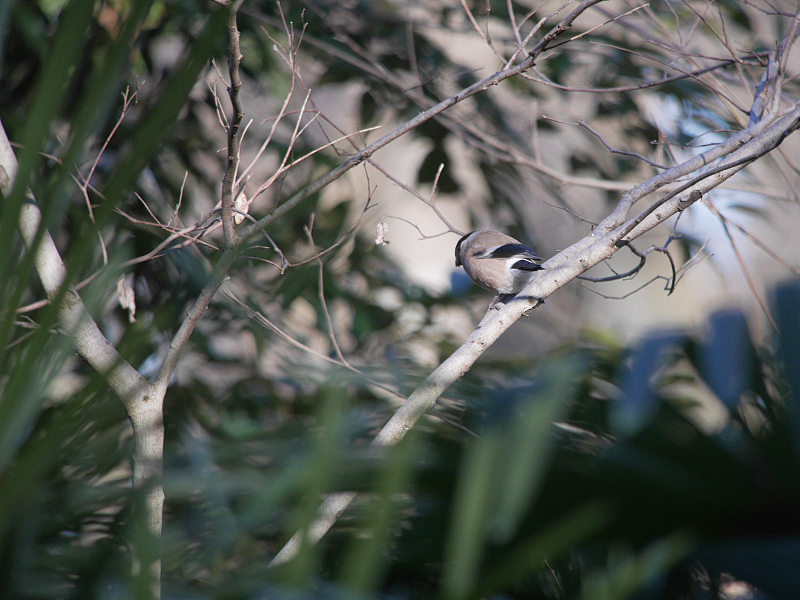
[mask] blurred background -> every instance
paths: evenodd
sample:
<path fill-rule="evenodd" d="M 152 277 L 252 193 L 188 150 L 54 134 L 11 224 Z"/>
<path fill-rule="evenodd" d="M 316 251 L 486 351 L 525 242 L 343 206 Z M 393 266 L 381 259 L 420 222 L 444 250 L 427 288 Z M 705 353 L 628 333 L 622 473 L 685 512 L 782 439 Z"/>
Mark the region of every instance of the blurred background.
<path fill-rule="evenodd" d="M 399 403 L 468 336 L 492 299 L 454 266 L 453 249 L 461 234 L 484 227 L 508 232 L 548 258 L 591 232 L 629 188 L 743 130 L 769 53 L 797 22 L 795 2 L 633 2 L 614 0 L 590 8 L 532 70 L 464 101 L 398 139 L 267 226 L 242 255 L 184 351 L 166 398 L 165 597 L 371 597 L 716 598 L 737 581 L 751 597 L 788 597 L 797 587 L 797 450 L 790 392 L 797 346 L 795 288 L 777 287 L 800 270 L 799 137 L 795 136 L 681 214 L 636 241 L 638 251 L 657 247 L 637 275 L 610 283 L 572 282 L 509 331 L 443 399 L 409 442 L 380 454 L 367 443 Z M 153 375 L 190 303 L 206 282 L 223 242 L 214 207 L 219 203 L 230 115 L 224 9 L 211 1 L 27 0 L 0 5 L 0 120 L 16 149 L 33 152 L 26 174 L 71 276 L 107 337 L 144 375 Z M 545 1 L 244 1 L 239 12 L 242 56 L 241 210 L 258 220 L 357 151 L 427 108 L 522 57 L 574 5 Z M 5 218 L 4 234 L 0 538 L 4 597 L 127 597 L 130 433 L 123 409 L 62 337 L 17 233 Z M 369 491 L 325 542 L 278 571 L 267 564 L 293 531 L 311 521 L 322 494 L 342 489 Z M 640 259 L 625 249 L 587 274 L 600 278 L 632 269 Z M 798 49 L 791 46 L 781 106 L 797 104 Z M 120 287 L 134 291 L 135 311 L 120 304 Z M 756 554 L 767 566 L 752 574 Z"/>

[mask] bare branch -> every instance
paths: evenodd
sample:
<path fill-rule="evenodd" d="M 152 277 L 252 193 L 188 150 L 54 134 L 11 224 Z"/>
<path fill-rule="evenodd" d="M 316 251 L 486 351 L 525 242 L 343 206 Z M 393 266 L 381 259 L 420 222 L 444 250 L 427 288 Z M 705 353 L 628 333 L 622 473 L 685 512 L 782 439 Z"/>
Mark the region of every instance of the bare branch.
<path fill-rule="evenodd" d="M 750 272 L 746 264 L 731 233 L 727 223 L 722 217 L 715 205 L 710 199 L 706 199 L 706 204 L 719 219 L 731 247 L 736 255 L 737 261 L 747 282 L 748 286 L 760 307 L 775 331 L 778 331 L 778 327 L 771 314 L 765 302 L 757 288 L 753 280 Z"/>
<path fill-rule="evenodd" d="M 717 186 L 723 181 L 731 177 L 746 165 L 774 149 L 791 133 L 800 126 L 800 102 L 790 113 L 779 119 L 760 135 L 742 145 L 739 149 L 730 153 L 725 159 L 724 163 L 713 168 L 703 170 L 700 175 L 695 177 L 646 209 L 619 231 L 617 245 L 624 243 L 623 238 L 639 225 L 648 216 L 655 213 L 663 204 L 708 179 L 710 181 L 695 189 L 682 201 L 687 207 L 692 203 L 700 199 L 704 193 Z"/>
<path fill-rule="evenodd" d="M 583 0 L 573 11 L 544 36 L 529 53 L 525 60 L 513 67 L 499 71 L 488 77 L 471 85 L 419 114 L 399 127 L 369 145 L 338 166 L 293 195 L 271 213 L 261 218 L 258 223 L 250 226 L 241 234 L 245 239 L 253 236 L 261 228 L 283 215 L 309 196 L 314 194 L 340 177 L 346 172 L 369 158 L 378 150 L 432 118 L 458 103 L 530 68 L 538 56 L 547 49 L 548 44 L 570 28 L 577 17 L 589 8 L 604 0 Z"/>
<path fill-rule="evenodd" d="M 503 59 L 502 53 L 500 51 L 495 45 L 490 36 L 488 30 L 488 22 L 487 24 L 486 31 L 481 30 L 481 29 L 465 0 L 460 0 L 460 3 L 463 9 L 474 29 L 498 58 Z"/>
<path fill-rule="evenodd" d="M 566 4 L 551 14 L 541 18 L 526 36 L 524 40 L 520 40 L 519 35 L 519 28 L 515 27 L 514 30 L 518 42 L 518 46 L 503 67 L 508 69 L 523 51 L 525 47 L 533 37 L 539 31 L 546 21 L 565 8 Z M 528 16 L 532 16 L 536 12 L 532 10 Z M 520 27 L 523 25 L 520 22 Z"/>
<path fill-rule="evenodd" d="M 605 140 L 601 134 L 594 129 L 585 121 L 581 119 L 576 122 L 568 122 L 548 117 L 548 120 L 564 124 L 575 124 L 585 129 L 599 140 L 608 151 L 612 153 L 639 159 L 651 166 L 658 169 L 664 169 L 669 168 L 664 165 L 658 164 L 639 153 L 628 151 L 619 150 L 609 145 Z"/>
<path fill-rule="evenodd" d="M 742 226 L 735 222 L 718 210 L 712 209 L 718 217 L 722 220 L 725 225 L 732 227 L 741 233 L 768 255 L 776 262 L 796 276 L 800 277 L 800 269 L 792 265 L 782 258 L 773 250 L 762 241 L 748 231 Z"/>
<path fill-rule="evenodd" d="M 239 130 L 244 114 L 239 95 L 242 84 L 239 67 L 243 57 L 240 50 L 240 35 L 237 23 L 238 10 L 242 0 L 237 0 L 231 3 L 228 24 L 229 52 L 228 62 L 230 82 L 228 88 L 232 109 L 232 114 L 227 129 L 228 140 L 227 145 L 227 164 L 222 183 L 221 198 L 223 231 L 226 247 L 234 247 L 237 243 L 237 238 L 234 226 L 233 212 L 234 198 L 234 183 L 239 163 L 240 143 Z"/>
<path fill-rule="evenodd" d="M 758 53 L 753 53 L 733 59 L 722 59 L 716 64 L 690 71 L 684 71 L 679 74 L 637 84 L 604 88 L 584 87 L 566 86 L 552 81 L 536 69 L 532 69 L 537 77 L 533 81 L 541 82 L 556 89 L 572 92 L 587 93 L 622 93 L 647 89 L 690 78 L 696 78 L 704 74 L 736 64 L 744 60 L 769 56 L 767 51 Z"/>
<path fill-rule="evenodd" d="M 608 19 L 602 23 L 595 26 L 579 34 L 567 39 L 551 45 L 549 49 L 552 49 L 577 40 L 589 35 L 611 23 L 622 19 L 648 6 L 648 4 L 642 4 L 613 17 Z"/>
<path fill-rule="evenodd" d="M 438 112 L 435 116 L 443 125 L 460 134 L 466 131 L 468 141 L 475 143 L 480 150 L 496 157 L 526 166 L 564 185 L 572 185 L 614 191 L 624 191 L 630 187 L 628 183 L 604 180 L 597 178 L 575 176 L 560 172 L 543 164 L 538 160 L 531 159 L 529 155 L 492 135 L 488 130 L 469 120 L 457 118 L 446 112 Z M 431 110 L 438 105 L 415 86 L 409 87 L 399 78 L 371 59 L 368 52 L 362 49 L 341 30 L 337 30 L 337 34 L 360 58 L 355 57 L 328 43 L 309 37 L 305 38 L 308 43 L 321 49 L 327 53 L 360 69 L 371 76 L 392 86 L 419 106 Z M 526 44 L 548 18 L 563 11 L 568 3 L 538 22 L 536 26 L 526 39 Z M 271 18 L 250 10 L 247 14 L 266 22 L 274 22 Z M 506 72 L 510 68 L 513 61 L 509 61 L 502 72 Z M 522 68 L 518 74 L 524 77 L 526 71 Z M 289 199 L 294 202 L 295 197 Z"/>
<path fill-rule="evenodd" d="M 151 393 L 149 383 L 127 362 L 122 358 L 113 346 L 103 335 L 95 322 L 89 315 L 79 295 L 73 291 L 62 289 L 66 276 L 66 269 L 51 236 L 42 225 L 42 217 L 34 198 L 29 193 L 27 201 L 20 208 L 19 227 L 29 251 L 35 254 L 34 263 L 41 282 L 50 300 L 58 300 L 60 304 L 59 313 L 62 326 L 67 333 L 72 336 L 78 353 L 98 372 L 105 376 L 110 386 L 120 398 L 130 414 L 136 412 L 142 397 Z M 0 189 L 5 197 L 11 192 L 17 172 L 17 162 L 3 127 L 0 122 L 0 167 L 8 176 Z"/>
<path fill-rule="evenodd" d="M 20 208 L 18 226 L 28 251 L 34 255 L 35 268 L 50 302 L 57 303 L 60 325 L 71 337 L 76 351 L 95 371 L 103 376 L 111 389 L 120 399 L 134 430 L 133 487 L 144 492 L 144 517 L 149 535 L 156 539 L 160 537 L 163 517 L 162 512 L 164 496 L 161 478 L 163 447 L 163 423 L 161 413 L 163 397 L 137 370 L 120 355 L 89 314 L 79 294 L 72 289 L 65 289 L 66 269 L 51 236 L 42 223 L 42 216 L 34 197 L 28 192 L 28 199 Z M 160 597 L 161 562 L 158 556 L 147 552 L 143 546 L 134 549 L 133 573 L 146 580 L 148 589 L 154 598 Z M 17 163 L 3 127 L 0 122 L 0 172 L 4 174 L 0 190 L 5 197 L 11 192 L 17 172 Z"/>
<path fill-rule="evenodd" d="M 243 111 L 238 95 L 242 84 L 239 72 L 239 66 L 242 57 L 239 47 L 239 33 L 236 21 L 238 9 L 242 0 L 237 0 L 231 4 L 228 25 L 228 31 L 230 48 L 229 71 L 231 79 L 229 91 L 234 114 L 228 127 L 228 144 L 227 165 L 223 179 L 222 194 L 223 231 L 228 251 L 221 255 L 208 281 L 191 307 L 171 341 L 153 385 L 163 399 L 171 376 L 176 366 L 179 355 L 227 274 L 236 257 L 236 253 L 231 250 L 238 244 L 234 227 L 234 206 L 233 187 L 239 162 L 239 144 L 238 131 L 243 115 Z"/>
<path fill-rule="evenodd" d="M 791 133 L 800 127 L 800 105 L 796 105 L 781 118 L 777 119 L 770 125 L 757 128 L 758 124 L 701 155 L 657 175 L 636 187 L 623 197 L 615 211 L 591 234 L 554 256 L 543 264 L 545 269 L 537 272 L 522 291 L 498 310 L 490 310 L 462 346 L 436 368 L 397 410 L 373 440 L 374 445 L 389 445 L 398 442 L 433 405 L 448 387 L 467 372 L 477 359 L 512 325 L 555 291 L 590 268 L 609 258 L 619 250 L 619 241 L 627 235 L 631 238 L 638 237 L 697 201 L 703 193 L 718 185 L 747 163 L 763 155 L 767 148 L 775 148 Z M 670 176 L 672 181 L 707 164 L 710 157 L 723 157 L 722 146 L 729 155 L 724 167 L 702 175 L 693 189 L 687 188 L 664 201 L 656 202 L 658 210 L 651 210 L 628 222 L 623 222 L 629 203 L 644 196 L 644 191 L 659 189 Z M 296 533 L 273 560 L 271 564 L 280 564 L 294 557 L 302 543 L 314 543 L 323 536 L 354 498 L 355 493 L 341 493 L 327 496 L 316 519 L 307 531 Z"/>
<path fill-rule="evenodd" d="M 369 384 L 404 402 L 405 397 L 392 388 L 372 378 L 364 372 L 351 364 L 325 355 L 304 344 L 279 327 L 262 312 L 253 309 L 240 299 L 227 287 L 223 287 L 223 293 L 234 302 L 247 312 L 248 317 L 274 333 L 287 343 L 334 366 L 342 367 L 356 374 Z"/>
<path fill-rule="evenodd" d="M 527 292 L 531 286 L 500 310 L 490 311 L 479 326 L 459 349 L 441 364 L 401 406 L 373 440 L 374 445 L 390 445 L 402 439 L 420 417 L 430 408 L 449 385 L 464 374 L 480 355 L 512 324 L 539 299 L 544 297 L 581 272 L 576 272 L 573 276 L 563 280 L 553 279 L 556 283 L 548 294 L 536 294 L 534 303 L 529 305 Z M 429 109 L 369 146 L 344 163 L 291 198 L 272 214 L 260 220 L 258 225 L 263 226 L 299 202 L 309 194 L 326 185 L 357 164 L 368 158 L 378 149 L 460 101 L 529 68 L 537 56 L 547 48 L 548 44 L 568 29 L 580 14 L 599 1 L 584 0 L 537 43 L 526 59 L 516 67 L 498 72 Z M 272 565 L 284 563 L 294 557 L 304 540 L 313 544 L 323 536 L 354 498 L 354 492 L 327 496 L 317 518 L 308 531 L 296 533 L 272 561 Z M 616 250 L 612 243 L 608 248 L 609 256 Z"/>
<path fill-rule="evenodd" d="M 465 234 L 453 226 L 436 205 L 435 200 L 435 193 L 439 178 L 443 165 L 440 165 L 436 175 L 430 198 L 426 198 L 412 187 L 407 185 L 396 178 L 385 169 L 381 165 L 370 159 L 369 164 L 378 170 L 388 179 L 393 183 L 405 191 L 413 195 L 431 208 L 442 222 L 448 229 L 448 231 L 462 235 Z M 437 237 L 440 233 L 435 236 L 423 236 L 424 238 L 431 237 Z"/>
<path fill-rule="evenodd" d="M 333 321 L 327 303 L 325 296 L 324 283 L 324 264 L 320 256 L 317 254 L 318 272 L 318 296 L 326 321 L 330 341 L 341 363 L 347 367 L 352 368 L 350 364 L 344 356 L 337 339 Z M 313 236 L 313 214 L 310 223 L 304 229 L 312 248 L 316 247 Z"/>
<path fill-rule="evenodd" d="M 630 189 L 621 199 L 612 213 L 602 221 L 598 227 L 598 234 L 603 235 L 623 222 L 628 212 L 634 203 L 653 192 L 673 182 L 702 168 L 723 157 L 732 157 L 732 153 L 754 140 L 765 139 L 761 134 L 770 127 L 773 134 L 770 139 L 779 134 L 787 135 L 793 131 L 793 121 L 798 109 L 798 105 L 787 112 L 781 120 L 771 124 L 766 120 L 758 122 L 747 128 L 731 136 L 723 142 L 698 155 L 654 176 Z"/>
<path fill-rule="evenodd" d="M 407 224 L 414 228 L 419 233 L 420 237 L 419 239 L 422 240 L 432 239 L 446 235 L 450 233 L 458 233 L 462 235 L 464 233 L 450 230 L 451 229 L 434 234 L 425 234 L 419 226 L 410 220 L 402 217 L 387 214 L 385 218 L 390 219 L 398 220 Z"/>

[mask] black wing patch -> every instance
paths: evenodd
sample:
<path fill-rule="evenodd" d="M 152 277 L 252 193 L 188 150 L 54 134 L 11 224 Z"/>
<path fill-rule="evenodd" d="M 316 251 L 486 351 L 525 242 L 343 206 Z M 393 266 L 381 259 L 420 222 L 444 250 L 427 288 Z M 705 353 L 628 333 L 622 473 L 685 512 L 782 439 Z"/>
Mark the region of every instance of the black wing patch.
<path fill-rule="evenodd" d="M 537 263 L 533 262 L 529 260 L 522 259 L 515 262 L 511 267 L 511 269 L 521 270 L 528 271 L 533 271 L 542 270 L 545 268 Z"/>
<path fill-rule="evenodd" d="M 479 253 L 478 258 L 497 258 L 501 259 L 514 258 L 519 258 L 524 260 L 535 261 L 541 260 L 534 250 L 522 244 L 506 244 L 496 248 L 490 252 Z"/>

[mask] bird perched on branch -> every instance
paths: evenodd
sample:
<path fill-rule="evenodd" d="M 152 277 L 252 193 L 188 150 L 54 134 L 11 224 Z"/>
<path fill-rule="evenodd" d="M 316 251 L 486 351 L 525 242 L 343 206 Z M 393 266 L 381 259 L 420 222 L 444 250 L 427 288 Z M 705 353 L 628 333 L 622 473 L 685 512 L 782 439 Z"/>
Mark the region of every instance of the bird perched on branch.
<path fill-rule="evenodd" d="M 460 239 L 455 248 L 455 266 L 462 266 L 469 277 L 479 286 L 497 295 L 491 303 L 490 308 L 503 297 L 513 296 L 520 292 L 531 276 L 531 272 L 543 269 L 540 258 L 535 251 L 512 237 L 493 230 L 472 231 Z"/>

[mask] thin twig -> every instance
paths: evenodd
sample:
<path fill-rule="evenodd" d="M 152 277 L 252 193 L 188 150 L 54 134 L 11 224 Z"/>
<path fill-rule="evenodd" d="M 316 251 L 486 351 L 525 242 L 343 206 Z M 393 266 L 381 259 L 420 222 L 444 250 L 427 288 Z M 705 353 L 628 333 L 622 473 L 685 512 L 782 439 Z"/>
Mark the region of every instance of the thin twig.
<path fill-rule="evenodd" d="M 226 285 L 222 289 L 224 294 L 247 312 L 248 317 L 273 332 L 286 342 L 293 346 L 330 364 L 344 368 L 358 375 L 365 381 L 394 397 L 404 401 L 406 397 L 384 384 L 372 378 L 361 370 L 348 363 L 330 357 L 315 350 L 296 339 L 283 330 L 260 311 L 253 309 L 235 295 Z"/>
<path fill-rule="evenodd" d="M 353 157 L 288 200 L 278 209 L 260 221 L 259 226 L 267 224 L 294 206 L 310 194 L 316 192 L 354 166 L 369 158 L 375 151 L 458 102 L 527 69 L 552 41 L 569 29 L 576 18 L 600 0 L 584 0 L 540 40 L 526 58 L 516 67 L 498 72 L 425 111 L 413 119 L 364 149 Z M 458 351 L 437 368 L 415 392 L 406 400 L 373 440 L 373 444 L 378 446 L 396 443 L 431 406 L 453 380 L 451 370 L 461 359 Z M 315 543 L 324 535 L 355 497 L 355 492 L 329 495 L 323 503 L 318 518 L 305 530 L 296 533 L 272 561 L 271 565 L 285 563 L 295 556 L 303 543 Z M 470 364 L 485 350 L 487 340 L 477 338 L 488 335 L 490 345 L 501 331 L 490 334 L 492 327 L 485 329 L 480 326 L 461 349 L 468 349 L 466 353 L 474 356 Z M 521 304 L 512 302 L 506 305 L 505 310 L 521 308 Z M 493 311 L 497 314 L 488 314 L 485 320 L 494 321 L 502 311 Z M 531 307 L 526 305 L 516 318 Z M 459 369 L 459 377 L 464 372 Z"/>
<path fill-rule="evenodd" d="M 437 171 L 430 198 L 427 198 L 412 187 L 400 181 L 392 175 L 378 163 L 370 159 L 369 164 L 375 168 L 393 183 L 405 191 L 413 195 L 432 209 L 449 231 L 462 235 L 465 233 L 453 226 L 440 210 L 435 202 L 435 193 L 438 182 L 443 166 L 442 164 Z"/>
<path fill-rule="evenodd" d="M 800 270 L 783 259 L 773 250 L 757 237 L 752 234 L 739 224 L 735 222 L 725 215 L 718 211 L 716 211 L 717 216 L 726 224 L 736 229 L 767 254 L 777 263 L 785 268 L 800 278 Z"/>
<path fill-rule="evenodd" d="M 348 368 L 353 368 L 345 357 L 338 342 L 336 335 L 332 317 L 328 308 L 324 287 L 324 264 L 321 257 L 317 254 L 318 272 L 318 296 L 323 313 L 325 317 L 330 341 L 338 357 L 340 362 Z M 313 236 L 313 224 L 314 216 L 312 212 L 310 223 L 303 228 L 313 249 L 316 247 Z"/>
<path fill-rule="evenodd" d="M 418 232 L 420 236 L 418 239 L 425 240 L 437 238 L 455 232 L 449 229 L 435 234 L 425 234 L 419 226 L 415 223 L 408 219 L 402 217 L 391 215 L 387 215 L 383 218 L 398 220 L 407 224 L 414 228 Z M 460 233 L 459 231 L 454 233 Z"/>
<path fill-rule="evenodd" d="M 719 219 L 728 240 L 747 283 L 754 297 L 773 328 L 777 333 L 778 327 L 769 310 L 766 303 L 757 288 L 754 282 L 749 269 L 743 258 L 726 222 L 721 216 L 717 208 L 711 199 L 706 199 L 706 204 Z"/>
<path fill-rule="evenodd" d="M 253 236 L 258 230 L 286 213 L 306 198 L 316 193 L 340 177 L 346 172 L 369 158 L 378 150 L 458 103 L 530 68 L 538 56 L 547 49 L 549 43 L 571 27 L 576 18 L 589 8 L 604 0 L 584 0 L 539 41 L 523 61 L 514 67 L 497 72 L 473 84 L 422 112 L 399 127 L 369 145 L 321 177 L 309 184 L 289 198 L 271 213 L 261 218 L 257 224 L 249 226 L 242 234 L 245 239 Z"/>
<path fill-rule="evenodd" d="M 648 6 L 648 4 L 642 4 L 625 12 L 608 19 L 602 23 L 595 26 L 579 34 L 565 40 L 555 43 L 550 46 L 551 50 L 568 43 L 573 42 L 586 36 L 589 35 L 611 23 L 622 19 Z"/>
<path fill-rule="evenodd" d="M 645 162 L 652 167 L 659 169 L 665 169 L 669 167 L 659 164 L 636 152 L 626 151 L 615 149 L 606 142 L 602 135 L 590 126 L 582 119 L 576 122 L 576 124 L 584 128 L 597 138 L 611 153 L 637 158 Z"/>

